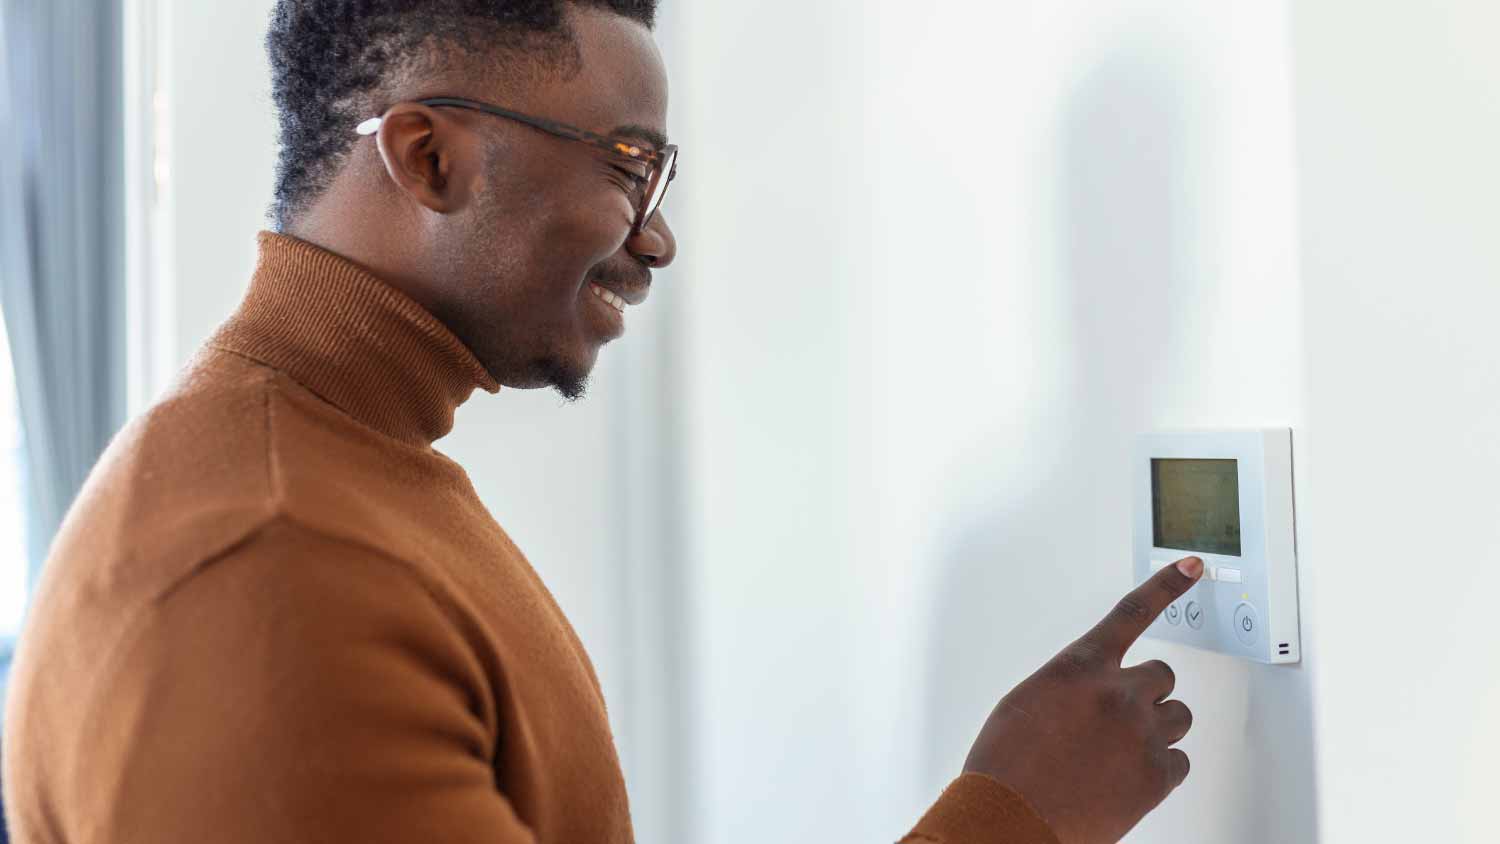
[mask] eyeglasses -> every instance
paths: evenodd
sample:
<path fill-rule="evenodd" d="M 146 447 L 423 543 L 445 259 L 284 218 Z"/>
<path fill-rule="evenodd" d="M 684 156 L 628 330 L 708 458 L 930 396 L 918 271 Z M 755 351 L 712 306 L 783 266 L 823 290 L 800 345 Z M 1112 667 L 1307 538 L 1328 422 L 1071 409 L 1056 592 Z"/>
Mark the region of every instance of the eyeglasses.
<path fill-rule="evenodd" d="M 519 122 L 553 136 L 584 143 L 647 166 L 648 172 L 639 182 L 642 189 L 632 233 L 639 234 L 649 225 L 663 202 L 667 189 L 676 176 L 678 147 L 667 144 L 656 151 L 548 119 L 535 117 L 477 101 L 451 97 L 438 97 L 418 100 L 418 104 L 430 107 L 452 107 L 473 110 Z M 377 133 L 384 117 L 375 117 L 360 123 L 356 130 L 359 135 L 368 136 Z"/>

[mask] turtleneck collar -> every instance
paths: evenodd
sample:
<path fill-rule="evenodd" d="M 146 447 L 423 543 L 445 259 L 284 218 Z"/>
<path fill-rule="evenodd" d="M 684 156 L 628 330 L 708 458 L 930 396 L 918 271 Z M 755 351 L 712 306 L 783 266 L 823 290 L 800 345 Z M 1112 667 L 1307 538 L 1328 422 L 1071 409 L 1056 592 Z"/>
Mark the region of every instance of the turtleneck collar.
<path fill-rule="evenodd" d="M 452 430 L 455 411 L 479 388 L 495 394 L 500 386 L 456 336 L 413 300 L 354 263 L 310 243 L 270 231 L 259 234 L 259 260 L 245 300 L 208 345 L 244 356 L 280 371 L 362 423 L 396 439 L 420 446 L 429 446 Z"/>

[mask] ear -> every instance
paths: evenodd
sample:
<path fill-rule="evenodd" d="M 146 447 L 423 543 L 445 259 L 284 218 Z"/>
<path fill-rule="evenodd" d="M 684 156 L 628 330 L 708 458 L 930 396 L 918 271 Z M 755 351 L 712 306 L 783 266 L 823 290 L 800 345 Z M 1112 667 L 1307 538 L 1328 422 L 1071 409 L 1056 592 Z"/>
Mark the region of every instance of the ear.
<path fill-rule="evenodd" d="M 415 103 L 403 103 L 395 106 L 386 113 L 376 134 L 377 145 L 386 172 L 395 184 L 420 205 L 438 214 L 452 214 L 467 205 L 469 180 L 463 171 L 472 166 L 477 150 L 471 149 L 472 141 L 456 121 L 434 109 Z"/>

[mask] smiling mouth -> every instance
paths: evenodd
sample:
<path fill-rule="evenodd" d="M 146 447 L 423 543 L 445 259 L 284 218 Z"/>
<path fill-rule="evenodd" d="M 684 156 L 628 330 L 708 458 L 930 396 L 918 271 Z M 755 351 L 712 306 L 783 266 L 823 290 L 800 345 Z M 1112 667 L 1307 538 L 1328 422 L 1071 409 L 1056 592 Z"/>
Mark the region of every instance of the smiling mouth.
<path fill-rule="evenodd" d="M 596 284 L 590 284 L 590 289 L 594 296 L 616 310 L 616 312 L 623 316 L 627 306 L 626 301 L 616 294 L 601 287 Z"/>

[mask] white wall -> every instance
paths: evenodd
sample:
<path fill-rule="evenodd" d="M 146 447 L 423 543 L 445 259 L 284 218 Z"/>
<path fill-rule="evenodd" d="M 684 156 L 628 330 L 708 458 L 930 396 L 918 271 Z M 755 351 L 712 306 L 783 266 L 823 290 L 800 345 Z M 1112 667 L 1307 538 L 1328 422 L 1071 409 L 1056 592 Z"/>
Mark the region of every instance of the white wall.
<path fill-rule="evenodd" d="M 895 178 L 876 180 L 874 237 L 882 330 L 876 334 L 877 399 L 881 553 L 914 620 L 907 637 L 907 714 L 923 729 L 914 745 L 919 803 L 956 772 L 977 728 L 999 696 L 1092 622 L 1131 585 L 1131 439 L 1145 429 L 1305 425 L 1288 32 L 1282 3 L 1206 4 L 1192 0 L 1012 3 L 952 25 L 953 4 L 936 4 L 927 16 L 894 2 L 877 20 L 871 134 L 932 151 L 925 188 Z M 1195 761 L 1192 781 L 1130 836 L 1136 842 L 1302 842 L 1316 837 L 1313 714 L 1308 666 L 1316 659 L 1316 622 L 1304 627 L 1307 665 L 1269 668 L 1154 642 L 1142 642 L 1130 659 L 1166 658 L 1178 669 L 1180 695 L 1199 715 L 1185 748 Z"/>
<path fill-rule="evenodd" d="M 175 330 L 164 337 L 177 361 L 185 362 L 242 297 L 255 262 L 255 233 L 265 227 L 275 156 L 275 122 L 270 100 L 268 72 L 262 44 L 271 4 L 268 0 L 213 5 L 189 0 L 158 0 L 162 59 L 160 70 L 165 114 L 160 141 L 165 147 L 163 231 L 166 251 L 162 258 Z"/>
<path fill-rule="evenodd" d="M 804 4 L 787 1 L 688 7 L 686 192 L 696 214 L 683 239 L 691 286 L 691 546 L 697 567 L 699 841 L 873 840 L 898 834 L 957 770 L 980 722 L 1004 691 L 1096 618 L 1129 585 L 1130 437 L 1148 428 L 1286 425 L 1296 429 L 1304 660 L 1298 667 L 1260 666 L 1146 641 L 1131 658 L 1169 658 L 1196 713 L 1191 781 L 1131 836 L 1132 842 L 1493 841 L 1500 639 L 1483 587 L 1497 560 L 1500 388 L 1500 240 L 1495 233 L 1499 9 L 1480 0 L 1374 5 L 1346 0 L 1225 4 L 1170 0 Z"/>
<path fill-rule="evenodd" d="M 1188 0 L 984 4 L 940 3 L 696 5 L 688 9 L 687 188 L 697 211 L 683 237 L 692 283 L 692 453 L 699 672 L 700 841 L 877 840 L 897 837 L 958 771 L 978 727 L 999 696 L 1091 623 L 1130 585 L 1130 439 L 1151 427 L 1306 425 L 1288 24 L 1282 3 L 1208 5 Z M 1273 669 L 1147 642 L 1133 658 L 1167 657 L 1179 668 L 1181 694 L 1198 711 L 1192 783 L 1134 833 L 1135 842 L 1314 841 L 1318 810 L 1311 672 L 1318 654 L 1316 620 L 1306 625 L 1306 665 Z"/>
<path fill-rule="evenodd" d="M 675 133 L 683 146 L 676 221 L 687 304 L 680 393 L 687 408 L 685 519 L 692 572 L 685 590 L 692 638 L 691 693 L 696 717 L 689 726 L 695 788 L 682 796 L 694 813 L 687 841 L 881 841 L 867 804 L 868 787 L 884 783 L 862 756 L 862 662 L 874 654 L 861 642 L 863 575 L 850 543 L 856 532 L 848 477 L 862 461 L 864 387 L 851 379 L 863 366 L 853 337 L 865 327 L 870 305 L 858 267 L 867 235 L 858 208 L 860 170 L 858 40 L 843 34 L 862 7 L 851 0 L 812 3 L 779 0 L 759 3 L 670 3 L 684 37 L 682 59 L 674 69 Z"/>
<path fill-rule="evenodd" d="M 1500 521 L 1500 335 L 1500 246 L 1495 202 L 1500 193 L 1500 55 L 1495 48 L 1500 6 L 1486 0 L 1399 4 L 1322 0 L 1296 4 L 1297 99 L 1310 453 L 1303 538 L 1317 595 L 1320 792 L 1327 841 L 1498 841 L 1500 833 L 1493 797 L 1500 788 L 1494 761 L 1500 754 L 1500 637 L 1487 586 L 1500 560 L 1495 530 Z"/>

